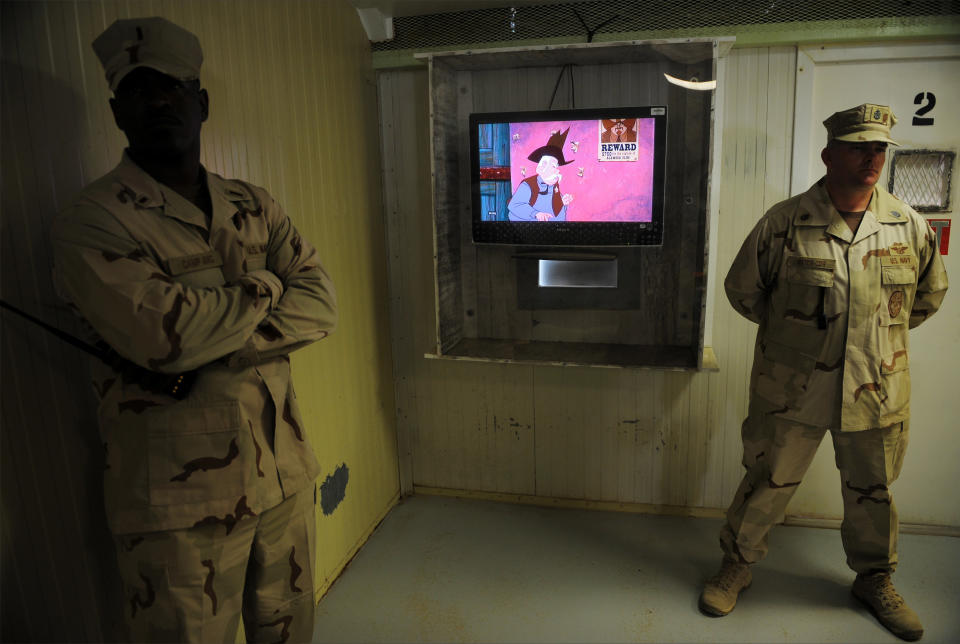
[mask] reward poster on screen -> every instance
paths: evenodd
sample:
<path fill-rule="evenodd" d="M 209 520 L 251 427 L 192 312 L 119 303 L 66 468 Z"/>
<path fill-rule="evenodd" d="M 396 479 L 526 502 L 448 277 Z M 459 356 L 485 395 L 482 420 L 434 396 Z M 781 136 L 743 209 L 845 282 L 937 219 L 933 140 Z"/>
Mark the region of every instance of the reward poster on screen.
<path fill-rule="evenodd" d="M 603 119 L 598 122 L 599 131 L 599 138 L 598 161 L 633 162 L 638 161 L 637 124 L 640 119 Z"/>
<path fill-rule="evenodd" d="M 655 122 L 653 118 L 609 118 L 557 121 L 533 121 L 479 124 L 481 194 L 485 221 L 537 222 L 615 222 L 646 223 L 652 221 Z"/>

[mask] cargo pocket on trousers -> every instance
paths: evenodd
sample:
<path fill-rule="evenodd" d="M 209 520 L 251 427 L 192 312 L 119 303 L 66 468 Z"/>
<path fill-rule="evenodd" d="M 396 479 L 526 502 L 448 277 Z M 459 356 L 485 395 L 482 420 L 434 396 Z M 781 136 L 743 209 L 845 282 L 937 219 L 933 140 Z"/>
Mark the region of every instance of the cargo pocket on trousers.
<path fill-rule="evenodd" d="M 198 502 L 222 498 L 235 498 L 243 494 L 244 480 L 243 461 L 240 457 L 240 412 L 238 401 L 193 405 L 179 404 L 147 410 L 144 414 L 148 432 L 150 505 L 169 505 Z"/>

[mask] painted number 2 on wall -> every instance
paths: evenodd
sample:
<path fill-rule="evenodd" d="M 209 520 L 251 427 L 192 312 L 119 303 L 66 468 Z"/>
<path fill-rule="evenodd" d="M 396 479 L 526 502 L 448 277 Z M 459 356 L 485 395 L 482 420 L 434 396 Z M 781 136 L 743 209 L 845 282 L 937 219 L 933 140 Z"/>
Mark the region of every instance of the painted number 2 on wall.
<path fill-rule="evenodd" d="M 917 126 L 932 126 L 935 118 L 924 116 L 932 111 L 936 104 L 936 96 L 931 92 L 920 92 L 915 97 L 913 103 L 922 106 L 917 109 L 912 121 L 912 125 Z"/>

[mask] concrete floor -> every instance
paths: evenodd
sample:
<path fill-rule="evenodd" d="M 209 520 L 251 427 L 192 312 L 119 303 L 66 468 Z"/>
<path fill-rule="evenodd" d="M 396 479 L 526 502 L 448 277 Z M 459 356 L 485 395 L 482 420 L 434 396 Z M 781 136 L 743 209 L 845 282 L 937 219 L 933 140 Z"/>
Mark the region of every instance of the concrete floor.
<path fill-rule="evenodd" d="M 414 496 L 395 507 L 318 606 L 318 621 L 314 642 L 550 642 L 898 642 L 848 594 L 854 573 L 846 567 L 838 530 L 778 526 L 771 534 L 771 554 L 755 568 L 753 586 L 744 592 L 735 611 L 725 618 L 707 618 L 696 609 L 700 585 L 719 566 L 718 520 L 544 508 L 440 497 Z M 898 588 L 925 623 L 924 642 L 960 642 L 960 538 L 901 534 L 901 564 L 894 578 Z"/>

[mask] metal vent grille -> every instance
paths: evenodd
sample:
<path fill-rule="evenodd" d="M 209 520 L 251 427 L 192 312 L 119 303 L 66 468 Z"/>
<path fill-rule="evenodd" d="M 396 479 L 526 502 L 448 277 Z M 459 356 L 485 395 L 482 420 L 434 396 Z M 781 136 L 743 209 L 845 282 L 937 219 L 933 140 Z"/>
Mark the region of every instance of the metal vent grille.
<path fill-rule="evenodd" d="M 876 0 L 869 2 L 855 2 L 847 0 L 739 0 L 735 2 L 718 2 L 710 0 L 595 0 L 590 2 L 579 2 L 485 9 L 394 18 L 395 39 L 371 44 L 373 51 L 401 50 L 463 45 L 474 43 L 584 36 L 593 29 L 599 34 L 606 34 L 816 21 L 835 21 L 951 15 L 960 13 L 959 0 Z"/>
<path fill-rule="evenodd" d="M 939 212 L 948 211 L 953 163 L 955 156 L 954 152 L 919 150 L 899 150 L 894 153 L 890 171 L 889 190 L 916 210 L 922 212 Z"/>

